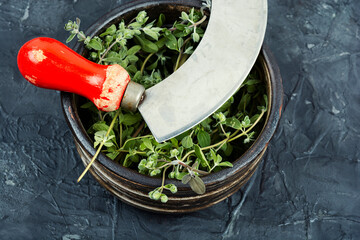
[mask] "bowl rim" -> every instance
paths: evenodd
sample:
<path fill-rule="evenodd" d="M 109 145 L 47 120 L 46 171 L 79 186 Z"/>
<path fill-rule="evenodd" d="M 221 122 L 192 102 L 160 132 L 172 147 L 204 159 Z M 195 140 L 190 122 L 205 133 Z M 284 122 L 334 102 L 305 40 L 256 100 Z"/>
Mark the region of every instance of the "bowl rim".
<path fill-rule="evenodd" d="M 283 96 L 282 80 L 279 69 L 274 57 L 267 46 L 263 45 L 259 55 L 263 57 L 268 73 L 270 80 L 270 90 L 271 100 L 270 111 L 267 116 L 267 120 L 260 134 L 250 148 L 233 162 L 233 167 L 224 169 L 218 172 L 203 176 L 202 179 L 206 185 L 211 184 L 215 184 L 234 174 L 252 161 L 266 148 L 276 129 L 282 112 Z M 133 1 L 122 5 L 114 9 L 106 14 L 89 27 L 86 32 L 87 36 L 93 36 L 101 29 L 109 25 L 115 20 L 126 13 L 144 8 L 155 7 L 160 5 L 176 5 L 192 7 L 197 7 L 201 6 L 201 1 L 187 0 L 179 0 L 175 2 L 168 0 L 146 1 Z M 75 102 L 75 94 L 65 92 L 61 92 L 61 105 L 67 122 L 69 127 L 72 132 L 73 136 L 77 141 L 90 155 L 94 155 L 96 151 L 90 138 L 87 134 L 80 120 Z M 139 184 L 157 187 L 161 182 L 161 178 L 156 178 L 141 174 L 134 170 L 120 165 L 109 158 L 104 154 L 100 153 L 97 160 L 100 164 L 120 177 Z M 171 183 L 186 188 L 191 188 L 187 185 L 183 185 L 180 181 L 171 179 L 166 179 L 167 183 Z M 79 53 L 83 51 L 83 44 L 77 43 L 73 49 Z"/>

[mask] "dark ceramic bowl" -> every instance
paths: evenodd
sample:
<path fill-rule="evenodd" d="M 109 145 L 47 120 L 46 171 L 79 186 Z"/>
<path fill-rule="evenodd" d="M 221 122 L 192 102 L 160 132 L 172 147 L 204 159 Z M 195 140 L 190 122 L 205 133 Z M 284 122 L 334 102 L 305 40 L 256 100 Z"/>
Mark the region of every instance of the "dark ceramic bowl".
<path fill-rule="evenodd" d="M 276 129 L 281 113 L 283 95 L 281 77 L 276 62 L 268 49 L 263 47 L 256 64 L 262 71 L 266 82 L 269 99 L 269 109 L 264 127 L 257 139 L 247 151 L 233 162 L 233 168 L 228 168 L 216 173 L 211 174 L 202 178 L 206 186 L 206 194 L 198 195 L 192 191 L 188 185 L 183 185 L 181 182 L 167 179 L 165 183 L 172 183 L 178 186 L 178 192 L 174 194 L 168 194 L 169 200 L 165 205 L 159 201 L 150 200 L 147 193 L 161 185 L 161 179 L 143 175 L 133 170 L 124 167 L 116 163 L 101 153 L 89 171 L 99 183 L 116 196 L 123 201 L 136 207 L 150 211 L 166 213 L 180 213 L 196 211 L 213 205 L 225 199 L 234 193 L 250 179 L 259 164 L 270 140 Z M 183 10 L 187 11 L 192 7 L 200 7 L 202 1 L 186 0 L 168 1 L 137 1 L 125 4 L 106 15 L 88 29 L 87 34 L 91 36 L 97 35 L 113 23 L 117 23 L 123 18 L 128 21 L 135 17 L 139 11 L 145 9 L 151 17 L 155 17 L 162 13 L 166 15 L 169 22 L 175 21 Z M 87 165 L 96 151 L 93 147 L 92 141 L 86 132 L 79 116 L 79 97 L 73 94 L 63 92 L 61 94 L 64 113 L 75 140 L 76 147 L 85 166 Z M 81 54 L 86 52 L 81 44 L 77 44 L 74 50 Z"/>

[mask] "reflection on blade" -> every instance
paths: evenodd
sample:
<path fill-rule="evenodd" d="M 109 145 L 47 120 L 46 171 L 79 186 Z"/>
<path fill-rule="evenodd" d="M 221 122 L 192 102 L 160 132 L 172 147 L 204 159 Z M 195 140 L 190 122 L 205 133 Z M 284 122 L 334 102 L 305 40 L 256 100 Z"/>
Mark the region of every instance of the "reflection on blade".
<path fill-rule="evenodd" d="M 138 107 L 141 113 L 157 141 L 162 142 L 180 134 L 194 126 L 209 116 L 232 96 L 246 78 L 255 62 L 261 48 L 266 28 L 267 14 L 267 0 L 213 0 L 211 14 L 208 26 L 204 36 L 197 49 L 184 65 L 164 81 L 149 89 L 145 93 L 145 101 Z"/>

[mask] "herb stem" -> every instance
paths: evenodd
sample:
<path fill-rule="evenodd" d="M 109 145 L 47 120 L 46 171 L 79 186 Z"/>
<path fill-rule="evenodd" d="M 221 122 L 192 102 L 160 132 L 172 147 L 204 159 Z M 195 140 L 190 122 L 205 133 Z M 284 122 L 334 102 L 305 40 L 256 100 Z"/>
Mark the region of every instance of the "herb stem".
<path fill-rule="evenodd" d="M 174 72 L 183 64 L 180 64 L 183 54 L 185 44 L 191 40 L 191 37 L 190 37 L 188 38 L 184 41 L 182 46 L 179 52 L 179 54 L 174 68 Z"/>
<path fill-rule="evenodd" d="M 203 175 L 207 175 L 209 173 L 201 170 L 199 170 L 194 168 L 188 165 L 182 161 L 179 160 L 178 163 L 180 165 L 191 170 L 192 171 L 196 172 Z"/>
<path fill-rule="evenodd" d="M 170 164 L 169 162 L 165 164 L 156 168 L 155 169 L 155 170 L 162 169 L 162 168 L 167 167 L 173 165 L 170 161 Z"/>
<path fill-rule="evenodd" d="M 229 139 L 227 138 L 217 143 L 210 146 L 208 146 L 200 149 L 202 150 L 206 150 L 216 147 L 221 144 L 227 141 Z M 187 153 L 181 160 L 182 161 L 187 158 L 190 154 L 195 153 L 195 150 L 192 150 L 188 152 Z"/>
<path fill-rule="evenodd" d="M 163 171 L 162 182 L 162 184 L 160 189 L 160 193 L 162 193 L 163 190 L 165 185 L 165 176 L 166 170 L 171 166 L 166 167 Z"/>
<path fill-rule="evenodd" d="M 230 135 L 230 139 L 231 138 L 237 135 L 240 130 L 243 130 L 241 129 L 237 129 L 234 133 Z"/>
<path fill-rule="evenodd" d="M 135 17 L 132 19 L 131 20 L 128 24 L 129 25 L 135 21 L 136 19 L 136 17 Z"/>
<path fill-rule="evenodd" d="M 117 118 L 119 115 L 121 110 L 119 109 L 116 113 L 116 114 L 111 123 L 109 127 L 103 140 L 100 144 L 95 154 L 92 158 L 91 160 L 83 172 L 78 179 L 77 182 L 80 182 L 81 180 L 90 168 L 96 159 L 100 152 L 103 146 L 107 140 L 107 136 L 108 137 L 110 133 L 113 128 Z"/>
<path fill-rule="evenodd" d="M 146 135 L 144 136 L 135 137 L 125 140 L 127 141 L 125 141 L 123 146 L 124 146 L 128 143 L 127 142 L 135 140 L 149 137 L 154 137 L 151 135 Z M 118 150 L 122 150 L 124 149 L 120 149 Z"/>
<path fill-rule="evenodd" d="M 191 27 L 195 27 L 203 23 L 207 18 L 207 17 L 205 14 L 202 19 L 197 22 L 192 24 L 192 25 L 189 26 L 189 29 Z"/>
<path fill-rule="evenodd" d="M 133 138 L 137 137 L 140 132 L 144 127 L 145 125 L 145 121 L 142 121 L 142 122 L 136 131 L 132 136 L 132 138 Z"/>
<path fill-rule="evenodd" d="M 256 121 L 252 124 L 252 126 L 247 129 L 247 130 L 240 134 L 230 139 L 229 139 L 228 143 L 229 142 L 233 141 L 242 136 L 245 135 L 251 131 L 261 119 L 263 116 L 265 112 L 263 109 L 261 113 L 259 116 Z"/>
<path fill-rule="evenodd" d="M 174 67 L 174 73 L 179 67 L 179 63 L 182 56 L 182 51 L 181 49 L 178 55 L 178 57 L 176 63 Z"/>
<path fill-rule="evenodd" d="M 121 137 L 120 142 L 120 149 L 116 150 L 119 152 L 120 152 L 120 153 L 117 158 L 118 159 L 120 160 L 122 156 L 122 153 L 125 152 L 129 152 L 129 151 L 121 149 L 122 147 L 126 145 L 127 141 L 124 144 L 124 145 L 121 144 L 122 140 L 122 127 L 120 127 L 120 133 L 119 133 Z M 127 139 L 129 140 L 132 140 L 139 134 L 141 130 L 144 126 L 145 122 L 143 120 L 143 122 L 139 127 L 135 133 L 133 134 L 131 139 Z M 146 153 L 142 152 L 135 152 L 139 154 L 145 154 L 146 156 Z"/>
<path fill-rule="evenodd" d="M 104 120 L 102 114 L 103 113 L 99 110 L 98 109 L 98 114 L 100 121 L 103 121 Z"/>
<path fill-rule="evenodd" d="M 115 44 L 119 41 L 116 39 L 106 50 L 104 54 L 101 56 L 99 62 L 98 60 L 98 64 L 102 64 L 101 63 L 107 54 L 111 49 L 114 45 L 115 47 Z"/>
<path fill-rule="evenodd" d="M 122 149 L 121 149 L 114 150 L 117 152 L 124 153 L 128 153 L 131 151 L 123 149 Z M 146 155 L 146 152 L 137 151 L 133 151 L 134 154 Z"/>
<path fill-rule="evenodd" d="M 214 168 L 218 165 L 215 164 L 210 170 L 209 173 L 211 173 L 213 169 L 216 169 Z"/>
<path fill-rule="evenodd" d="M 215 150 L 216 152 L 220 150 L 222 146 L 227 142 L 225 141 Z"/>
<path fill-rule="evenodd" d="M 86 35 L 82 32 L 78 30 L 76 30 L 76 33 L 79 38 L 81 41 L 85 41 L 86 39 Z"/>
<path fill-rule="evenodd" d="M 228 136 L 223 127 L 223 124 L 220 123 L 220 126 L 222 131 L 227 138 Z"/>
<path fill-rule="evenodd" d="M 259 122 L 263 115 L 264 115 L 265 111 L 263 110 L 256 121 L 255 121 L 251 127 L 250 127 L 244 132 L 234 137 L 230 138 L 228 137 L 217 143 L 200 149 L 203 150 L 207 150 L 218 146 L 221 145 L 225 144 L 226 142 L 230 142 L 235 140 L 240 137 L 246 134 L 253 129 L 258 122 Z M 195 152 L 195 150 L 192 150 L 188 152 L 187 153 L 181 160 L 182 161 L 188 157 L 191 154 Z"/>
<path fill-rule="evenodd" d="M 146 64 L 149 60 L 154 54 L 155 53 L 150 53 L 144 61 L 141 67 L 141 70 L 140 71 L 143 76 L 144 69 Z"/>
<path fill-rule="evenodd" d="M 123 132 L 122 125 L 122 124 L 119 120 L 119 145 L 121 149 L 122 145 L 122 130 Z"/>
<path fill-rule="evenodd" d="M 176 27 L 173 27 L 168 29 L 169 31 L 173 31 L 177 29 Z M 186 21 L 183 21 L 179 24 L 183 24 L 187 22 Z"/>

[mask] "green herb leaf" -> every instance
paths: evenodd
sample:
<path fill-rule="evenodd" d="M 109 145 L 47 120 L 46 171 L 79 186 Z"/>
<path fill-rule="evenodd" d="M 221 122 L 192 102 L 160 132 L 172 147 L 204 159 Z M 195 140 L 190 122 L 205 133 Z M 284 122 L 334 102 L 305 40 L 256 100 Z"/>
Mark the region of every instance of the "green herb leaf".
<path fill-rule="evenodd" d="M 155 70 L 153 69 L 157 68 L 158 64 L 158 60 L 156 61 L 147 67 L 146 69 L 152 71 L 150 70 Z"/>
<path fill-rule="evenodd" d="M 224 124 L 226 123 L 226 116 L 221 112 L 217 112 L 219 113 L 216 113 L 212 116 L 219 122 L 217 123 Z"/>
<path fill-rule="evenodd" d="M 124 167 L 130 167 L 131 163 L 130 159 L 131 155 L 132 154 L 126 154 L 123 164 Z"/>
<path fill-rule="evenodd" d="M 159 50 L 157 45 L 149 40 L 145 39 L 147 38 L 143 38 L 139 36 L 134 35 L 136 36 L 135 37 L 140 44 L 142 48 L 142 50 L 148 53 L 155 53 Z"/>
<path fill-rule="evenodd" d="M 170 172 L 168 175 L 169 178 L 174 179 L 175 177 L 175 172 Z"/>
<path fill-rule="evenodd" d="M 206 158 L 201 149 L 199 146 L 200 145 L 195 144 L 194 146 L 195 154 L 203 163 L 204 161 L 206 165 L 207 163 L 207 162 Z"/>
<path fill-rule="evenodd" d="M 135 55 L 140 49 L 141 51 L 141 46 L 140 45 L 136 45 L 127 50 L 127 55 Z"/>
<path fill-rule="evenodd" d="M 193 21 L 194 21 L 194 10 L 196 9 L 192 8 L 190 11 L 189 15 L 189 19 Z"/>
<path fill-rule="evenodd" d="M 92 38 L 94 39 L 91 39 L 89 43 L 88 42 L 87 46 L 98 51 L 102 50 L 102 45 L 100 41 L 101 40 L 96 39 Z"/>
<path fill-rule="evenodd" d="M 233 150 L 233 146 L 229 143 L 227 143 L 223 145 L 222 149 L 225 155 L 226 157 L 227 155 L 227 157 L 231 155 Z"/>
<path fill-rule="evenodd" d="M 156 42 L 154 43 L 157 45 L 158 49 L 160 49 L 165 45 L 166 39 L 167 38 L 163 37 L 161 38 Z"/>
<path fill-rule="evenodd" d="M 227 161 L 226 162 L 222 162 L 217 165 L 217 166 L 228 167 L 233 167 L 233 164 Z"/>
<path fill-rule="evenodd" d="M 110 35 L 108 35 L 105 37 L 105 41 L 107 45 L 108 47 L 114 39 L 114 37 Z"/>
<path fill-rule="evenodd" d="M 185 30 L 186 25 L 182 24 L 175 24 L 175 26 L 173 27 L 177 28 L 175 29 L 181 31 Z"/>
<path fill-rule="evenodd" d="M 182 47 L 184 43 L 183 37 L 182 39 L 181 36 L 178 40 L 178 50 L 179 52 Z"/>
<path fill-rule="evenodd" d="M 171 158 L 175 157 L 179 155 L 179 151 L 176 149 L 172 149 L 170 152 L 170 158 Z"/>
<path fill-rule="evenodd" d="M 154 148 L 152 144 L 150 139 L 149 138 L 146 138 L 142 139 L 143 142 L 146 147 L 150 150 L 154 151 Z"/>
<path fill-rule="evenodd" d="M 262 82 L 261 80 L 257 79 L 248 79 L 248 80 L 243 83 L 243 84 L 248 86 L 255 85 Z"/>
<path fill-rule="evenodd" d="M 146 170 L 147 169 L 146 166 L 147 160 L 146 159 L 142 159 L 138 165 L 138 169 L 141 170 Z"/>
<path fill-rule="evenodd" d="M 162 12 L 159 16 L 156 26 L 158 27 L 162 27 L 165 21 L 165 16 Z"/>
<path fill-rule="evenodd" d="M 74 32 L 73 34 L 72 34 L 67 38 L 66 43 L 68 43 L 72 41 L 76 35 Z"/>
<path fill-rule="evenodd" d="M 214 163 L 215 165 L 219 165 L 219 164 L 222 160 L 222 159 L 221 155 L 217 154 L 216 158 L 214 159 Z"/>
<path fill-rule="evenodd" d="M 211 143 L 211 139 L 210 134 L 202 130 L 200 130 L 197 135 L 197 139 L 199 144 L 202 148 L 209 146 Z"/>
<path fill-rule="evenodd" d="M 109 128 L 109 127 L 104 121 L 100 121 L 98 122 L 93 124 L 88 131 L 88 133 L 94 133 L 98 131 L 103 131 L 107 132 Z M 111 130 L 109 135 L 115 135 L 115 132 L 112 130 Z"/>
<path fill-rule="evenodd" d="M 178 180 L 182 180 L 185 175 L 186 177 L 187 173 L 185 172 L 177 172 L 175 175 L 176 179 Z"/>
<path fill-rule="evenodd" d="M 160 199 L 162 203 L 167 203 L 168 202 L 168 198 L 167 195 L 163 194 L 161 194 L 161 198 Z"/>
<path fill-rule="evenodd" d="M 251 126 L 251 122 L 248 116 L 245 116 L 244 120 L 241 122 L 242 127 L 247 128 Z"/>
<path fill-rule="evenodd" d="M 238 109 L 241 111 L 245 110 L 251 99 L 251 94 L 247 93 L 241 98 L 239 105 L 238 104 Z"/>
<path fill-rule="evenodd" d="M 193 191 L 198 194 L 204 194 L 206 190 L 205 184 L 204 183 L 200 177 L 196 176 L 194 177 L 192 177 L 188 183 Z"/>
<path fill-rule="evenodd" d="M 225 125 L 235 129 L 241 129 L 242 127 L 242 125 L 240 121 L 234 117 L 230 117 L 232 118 L 227 118 L 225 122 Z"/>
<path fill-rule="evenodd" d="M 105 29 L 107 30 L 98 36 L 102 37 L 107 35 L 111 35 L 115 34 L 116 30 L 117 30 L 115 25 L 113 23 L 109 28 Z"/>
<path fill-rule="evenodd" d="M 193 146 L 193 141 L 190 135 L 185 136 L 182 140 L 181 143 L 184 148 L 192 148 Z"/>
<path fill-rule="evenodd" d="M 177 191 L 177 189 L 176 185 L 172 184 L 168 184 L 164 186 L 164 188 L 170 190 L 174 195 Z"/>
<path fill-rule="evenodd" d="M 161 194 L 159 191 L 157 191 L 153 192 L 151 195 L 150 193 L 150 198 L 155 200 L 159 200 L 162 195 Z"/>
<path fill-rule="evenodd" d="M 233 96 L 229 98 L 216 112 L 225 112 L 229 110 L 231 106 L 234 102 L 234 98 Z"/>
<path fill-rule="evenodd" d="M 263 100 L 264 99 L 266 105 L 265 106 L 266 109 L 268 109 L 268 97 L 265 93 L 263 96 Z"/>
<path fill-rule="evenodd" d="M 165 43 L 166 47 L 172 50 L 174 50 L 178 51 L 178 43 L 176 37 L 172 34 L 170 32 L 170 34 L 166 36 L 166 41 Z"/>
<path fill-rule="evenodd" d="M 133 55 L 129 55 L 126 57 L 126 61 L 127 60 L 131 63 L 136 63 L 139 59 L 137 56 Z"/>
<path fill-rule="evenodd" d="M 190 175 L 191 174 L 186 174 L 188 175 L 183 176 L 182 180 L 181 180 L 183 184 L 188 184 L 189 182 L 192 178 Z"/>
<path fill-rule="evenodd" d="M 174 147 L 178 148 L 179 147 L 178 142 L 179 141 L 175 138 L 173 138 L 169 140 L 171 141 L 171 142 Z"/>
<path fill-rule="evenodd" d="M 192 38 L 194 42 L 199 42 L 200 40 L 200 35 L 196 32 L 195 31 L 192 35 Z"/>
<path fill-rule="evenodd" d="M 120 119 L 120 123 L 125 124 L 123 125 L 129 126 L 134 124 L 138 122 L 142 119 L 141 115 L 138 113 L 135 114 L 129 113 L 125 114 L 121 114 L 119 118 Z"/>
<path fill-rule="evenodd" d="M 126 68 L 127 72 L 134 74 L 137 72 L 137 69 L 135 65 L 130 65 Z"/>
<path fill-rule="evenodd" d="M 104 57 L 103 61 L 108 62 L 120 64 L 123 60 L 121 57 L 117 56 L 113 56 L 105 58 Z"/>
<path fill-rule="evenodd" d="M 190 55 L 194 52 L 193 47 L 194 46 L 191 46 L 187 48 L 184 52 L 184 54 L 186 54 Z"/>
<path fill-rule="evenodd" d="M 80 106 L 80 108 L 85 109 L 91 108 L 91 107 L 95 106 L 92 102 L 88 102 Z"/>
<path fill-rule="evenodd" d="M 187 13 L 183 11 L 181 14 L 181 19 L 185 21 L 188 21 L 189 19 L 189 17 Z"/>
<path fill-rule="evenodd" d="M 161 172 L 161 170 L 160 169 L 157 169 L 150 171 L 150 176 L 155 176 L 160 174 Z"/>
<path fill-rule="evenodd" d="M 111 152 L 106 154 L 106 156 L 113 160 L 118 156 L 120 152 L 118 152 L 114 151 L 116 152 Z"/>
<path fill-rule="evenodd" d="M 146 11 L 142 11 L 140 12 L 139 12 L 136 18 L 136 22 L 138 22 L 140 24 L 145 24 L 148 19 Z"/>
<path fill-rule="evenodd" d="M 104 146 L 109 147 L 115 146 L 114 145 L 114 143 L 110 140 L 116 136 L 112 135 L 107 137 L 106 136 L 107 131 L 97 131 L 94 135 L 94 141 L 95 139 L 94 147 L 95 147 L 102 142 L 104 142 Z"/>
<path fill-rule="evenodd" d="M 158 39 L 158 34 L 154 31 L 153 30 L 148 28 L 144 28 L 143 30 L 145 34 L 149 36 L 157 41 Z"/>
<path fill-rule="evenodd" d="M 206 119 L 201 122 L 201 126 L 205 128 L 204 129 L 208 130 L 209 132 L 211 129 L 210 123 L 212 122 L 212 119 L 210 118 L 208 118 Z"/>
<path fill-rule="evenodd" d="M 145 28 L 147 27 L 143 28 L 144 33 L 152 38 L 157 41 L 158 41 L 158 39 L 160 35 L 160 33 L 159 32 L 163 29 L 161 28 L 154 27 L 152 28 Z"/>
<path fill-rule="evenodd" d="M 172 149 L 172 144 L 169 142 L 163 142 L 165 143 L 157 144 L 155 148 L 156 150 L 159 149 L 163 150 L 168 151 L 171 149 Z"/>

